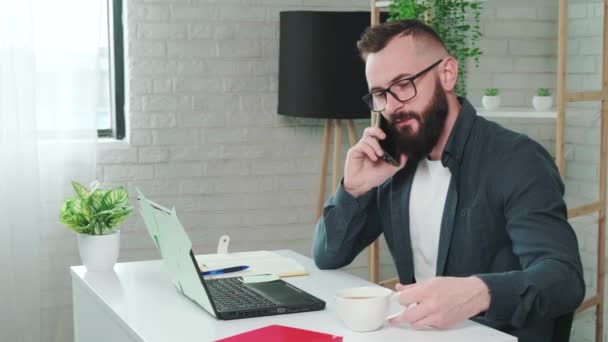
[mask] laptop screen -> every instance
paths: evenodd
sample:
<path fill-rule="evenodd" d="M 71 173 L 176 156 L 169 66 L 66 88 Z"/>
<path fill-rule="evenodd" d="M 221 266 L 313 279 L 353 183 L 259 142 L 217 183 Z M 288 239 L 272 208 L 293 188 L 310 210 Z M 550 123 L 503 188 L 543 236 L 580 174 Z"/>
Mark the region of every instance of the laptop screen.
<path fill-rule="evenodd" d="M 211 314 L 216 317 L 216 308 L 209 299 L 208 292 L 201 275 L 192 250 L 192 243 L 176 215 L 175 210 L 170 210 L 145 198 L 139 189 L 137 189 L 140 208 L 140 212 L 144 220 L 145 225 L 152 239 L 159 250 L 160 250 L 163 261 L 171 276 L 173 283 L 183 295 L 189 298 L 198 304 Z"/>

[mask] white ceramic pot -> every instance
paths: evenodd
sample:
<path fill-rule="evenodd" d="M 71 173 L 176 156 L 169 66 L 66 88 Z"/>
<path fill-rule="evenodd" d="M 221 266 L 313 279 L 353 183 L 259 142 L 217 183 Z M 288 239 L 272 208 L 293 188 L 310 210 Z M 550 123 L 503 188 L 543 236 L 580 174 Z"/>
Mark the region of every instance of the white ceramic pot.
<path fill-rule="evenodd" d="M 104 235 L 98 235 L 78 234 L 78 246 L 82 262 L 88 271 L 108 271 L 112 270 L 118 258 L 120 246 L 120 232 L 118 230 L 110 234 Z"/>
<path fill-rule="evenodd" d="M 536 111 L 547 111 L 551 109 L 553 105 L 553 97 L 551 96 L 534 96 L 532 101 L 533 107 L 534 107 Z"/>
<path fill-rule="evenodd" d="M 482 98 L 482 103 L 483 107 L 487 110 L 494 110 L 500 107 L 501 101 L 501 100 L 499 95 L 495 96 L 486 96 L 485 94 Z"/>

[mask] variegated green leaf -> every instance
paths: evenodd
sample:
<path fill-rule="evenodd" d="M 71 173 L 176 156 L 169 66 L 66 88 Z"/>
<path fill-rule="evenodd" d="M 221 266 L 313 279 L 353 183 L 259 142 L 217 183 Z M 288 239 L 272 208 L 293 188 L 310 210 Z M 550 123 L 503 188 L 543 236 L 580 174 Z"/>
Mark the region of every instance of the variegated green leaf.
<path fill-rule="evenodd" d="M 88 200 L 79 199 L 80 203 L 81 211 L 80 211 L 82 215 L 88 224 L 91 220 L 92 216 L 91 209 L 88 203 Z"/>
<path fill-rule="evenodd" d="M 129 215 L 131 212 L 130 210 L 128 211 L 124 211 L 108 216 L 106 220 L 106 225 L 111 228 L 115 227 L 122 223 Z"/>
<path fill-rule="evenodd" d="M 89 193 L 89 191 L 87 188 L 75 181 L 72 181 L 72 186 L 78 196 L 78 197 L 83 198 L 83 199 L 87 197 Z"/>
<path fill-rule="evenodd" d="M 73 220 L 74 216 L 72 212 L 70 210 L 71 203 L 69 203 L 73 200 L 67 200 L 62 206 L 59 219 L 61 223 L 71 228 L 74 228 L 74 224 Z"/>
<path fill-rule="evenodd" d="M 100 184 L 96 179 L 89 184 L 90 191 L 88 192 L 92 193 L 98 189 L 100 185 Z"/>
<path fill-rule="evenodd" d="M 102 211 L 102 201 L 103 197 L 106 193 L 105 191 L 97 189 L 90 195 L 89 200 L 89 204 L 91 207 L 91 211 L 97 213 L 101 211 Z"/>
<path fill-rule="evenodd" d="M 128 195 L 125 189 L 122 186 L 108 191 L 103 197 L 102 202 L 102 206 L 104 210 L 110 209 L 118 206 L 126 204 L 128 200 Z"/>
<path fill-rule="evenodd" d="M 68 200 L 64 203 L 60 212 L 60 222 L 73 229 L 77 230 L 88 225 L 90 220 L 90 213 L 87 206 L 83 205 L 84 201 L 77 197 Z"/>
<path fill-rule="evenodd" d="M 69 212 L 73 214 L 77 214 L 81 212 L 82 210 L 81 206 L 82 202 L 79 198 L 75 198 L 71 201 L 69 201 L 68 206 L 68 208 Z"/>
<path fill-rule="evenodd" d="M 110 215 L 116 214 L 117 212 L 122 211 L 123 206 L 118 206 L 120 207 L 117 207 L 106 210 L 101 211 L 97 213 L 97 216 L 100 217 L 106 217 Z"/>
<path fill-rule="evenodd" d="M 94 231 L 95 225 L 93 224 L 91 224 L 89 225 L 80 229 L 80 233 L 92 235 L 95 235 L 95 229 Z"/>
<path fill-rule="evenodd" d="M 74 230 L 80 229 L 88 225 L 82 214 L 77 213 L 77 214 L 72 213 L 68 212 L 64 212 L 60 218 L 60 222 L 71 228 L 76 229 Z"/>

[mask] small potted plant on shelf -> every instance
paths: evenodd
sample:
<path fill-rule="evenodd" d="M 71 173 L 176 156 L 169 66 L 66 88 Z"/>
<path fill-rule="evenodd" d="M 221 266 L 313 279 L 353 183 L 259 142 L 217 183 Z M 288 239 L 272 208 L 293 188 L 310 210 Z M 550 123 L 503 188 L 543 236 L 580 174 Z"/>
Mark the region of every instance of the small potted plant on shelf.
<path fill-rule="evenodd" d="M 483 107 L 487 110 L 494 110 L 500 107 L 501 101 L 498 89 L 496 88 L 486 88 L 484 92 L 484 96 L 482 98 L 482 103 Z"/>
<path fill-rule="evenodd" d="M 104 271 L 112 269 L 118 258 L 120 242 L 120 231 L 116 228 L 132 213 L 132 207 L 128 205 L 128 192 L 121 186 L 105 190 L 99 188 L 99 183 L 96 181 L 91 184 L 89 189 L 73 180 L 72 185 L 77 196 L 67 199 L 61 207 L 59 221 L 71 229 L 78 233 L 78 245 L 81 259 L 88 271 Z"/>
<path fill-rule="evenodd" d="M 550 92 L 548 88 L 538 88 L 534 97 L 533 96 L 532 104 L 536 111 L 546 111 L 552 108 L 553 103 L 553 99 Z"/>

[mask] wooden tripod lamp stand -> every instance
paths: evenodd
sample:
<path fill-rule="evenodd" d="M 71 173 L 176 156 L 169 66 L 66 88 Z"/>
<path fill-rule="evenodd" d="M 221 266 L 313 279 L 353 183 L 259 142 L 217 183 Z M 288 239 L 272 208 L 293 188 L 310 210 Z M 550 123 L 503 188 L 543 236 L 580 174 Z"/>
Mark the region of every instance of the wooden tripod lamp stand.
<path fill-rule="evenodd" d="M 320 216 L 325 199 L 331 131 L 334 131 L 332 177 L 332 192 L 336 189 L 340 181 L 343 169 L 342 148 L 342 121 L 345 121 L 350 145 L 354 145 L 357 140 L 353 119 L 368 119 L 370 114 L 361 97 L 368 92 L 363 63 L 357 51 L 356 44 L 364 30 L 369 26 L 369 12 L 331 12 L 309 11 L 289 11 L 280 13 L 279 90 L 278 113 L 283 115 L 324 119 L 323 147 L 317 206 L 315 220 Z"/>
<path fill-rule="evenodd" d="M 330 141 L 332 126 L 334 131 L 333 152 L 332 162 L 333 162 L 332 188 L 332 192 L 335 192 L 340 182 L 342 172 L 341 171 L 343 166 L 341 156 L 342 138 L 341 119 L 325 119 L 323 141 L 323 148 L 319 187 L 315 220 L 317 220 L 321 215 L 325 200 L 326 185 L 329 153 Z M 354 123 L 352 119 L 346 119 L 349 143 L 350 147 L 358 142 Z"/>

